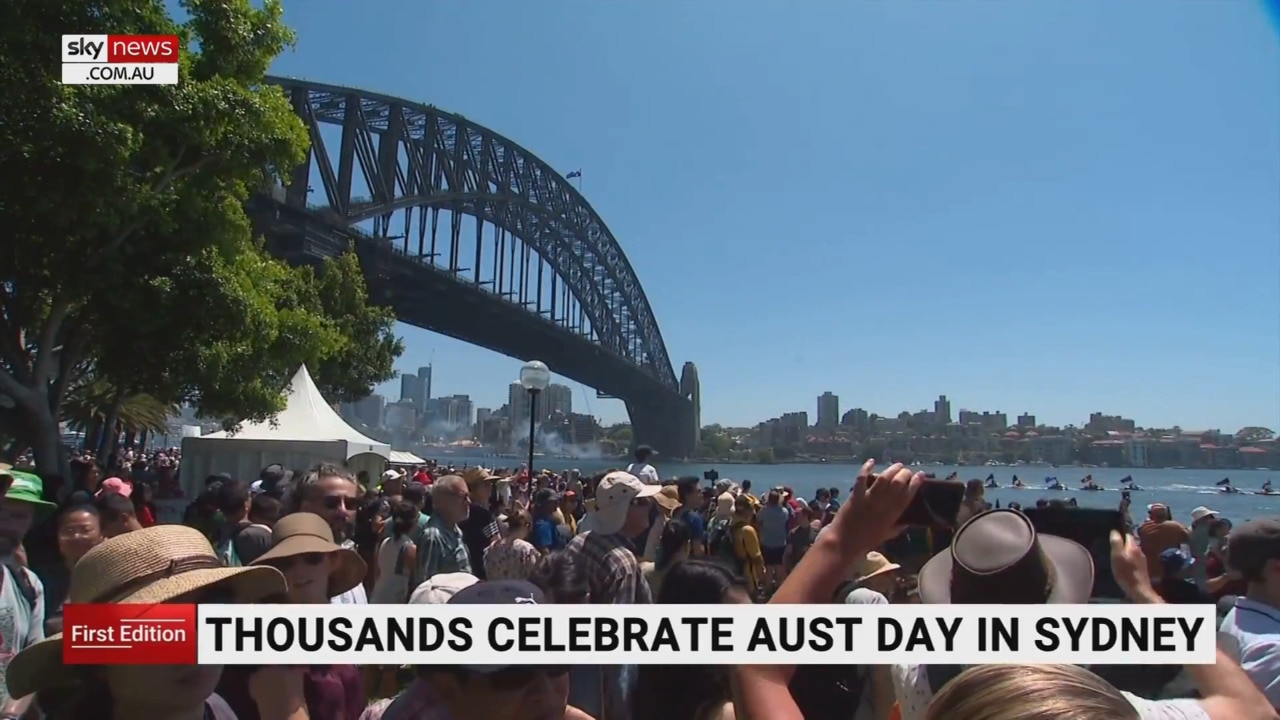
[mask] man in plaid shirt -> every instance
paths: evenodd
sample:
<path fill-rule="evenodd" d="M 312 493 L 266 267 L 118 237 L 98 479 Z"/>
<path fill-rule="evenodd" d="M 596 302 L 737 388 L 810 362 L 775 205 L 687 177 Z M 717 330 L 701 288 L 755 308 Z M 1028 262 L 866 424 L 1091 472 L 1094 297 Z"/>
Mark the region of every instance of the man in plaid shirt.
<path fill-rule="evenodd" d="M 607 474 L 600 482 L 595 492 L 596 508 L 592 529 L 575 537 L 565 549 L 576 565 L 584 570 L 590 592 L 590 601 L 595 604 L 648 604 L 653 602 L 651 591 L 642 574 L 638 558 L 639 551 L 628 538 L 642 536 L 649 526 L 655 496 L 662 490 L 660 485 L 646 485 L 630 473 L 619 471 Z M 602 667 L 600 699 L 602 707 L 578 706 L 596 717 L 608 720 L 629 720 L 630 714 L 627 699 L 630 683 L 625 666 Z"/>

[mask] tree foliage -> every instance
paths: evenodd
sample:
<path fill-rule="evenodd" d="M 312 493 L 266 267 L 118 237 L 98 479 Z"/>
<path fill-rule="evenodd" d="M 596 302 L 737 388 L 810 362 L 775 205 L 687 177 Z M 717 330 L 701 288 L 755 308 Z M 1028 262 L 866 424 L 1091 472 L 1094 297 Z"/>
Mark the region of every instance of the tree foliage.
<path fill-rule="evenodd" d="M 246 198 L 279 182 L 305 157 L 307 134 L 281 90 L 263 83 L 268 65 L 294 38 L 282 22 L 280 0 L 268 0 L 258 9 L 248 0 L 184 0 L 185 21 L 175 21 L 160 0 L 11 0 L 0 4 L 0 214 L 5 240 L 0 243 L 0 391 L 14 400 L 15 426 L 27 434 L 43 471 L 57 470 L 57 426 L 68 391 L 88 372 L 127 394 L 147 393 L 162 403 L 195 402 L 204 415 L 258 420 L 270 416 L 282 406 L 281 390 L 299 363 L 307 362 L 343 397 L 391 372 L 385 356 L 399 352 L 379 311 L 362 312 L 363 281 L 342 264 L 332 279 L 289 268 L 266 256 L 243 209 Z M 64 32 L 180 35 L 182 43 L 179 83 L 175 86 L 66 86 L 59 78 L 60 37 Z M 371 343 L 367 360 L 349 357 L 356 343 Z"/>
<path fill-rule="evenodd" d="M 1274 439 L 1275 433 L 1269 428 L 1257 426 L 1249 426 L 1240 429 L 1235 436 L 1238 442 L 1246 444 Z"/>

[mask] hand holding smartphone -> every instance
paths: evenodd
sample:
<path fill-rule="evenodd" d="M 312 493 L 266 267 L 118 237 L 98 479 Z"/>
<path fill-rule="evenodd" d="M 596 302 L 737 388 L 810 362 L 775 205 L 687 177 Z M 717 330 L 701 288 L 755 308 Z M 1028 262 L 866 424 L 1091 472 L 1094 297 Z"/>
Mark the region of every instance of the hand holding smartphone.
<path fill-rule="evenodd" d="M 898 525 L 953 528 L 964 499 L 965 484 L 961 482 L 932 479 L 926 477 L 908 506 L 899 518 Z"/>

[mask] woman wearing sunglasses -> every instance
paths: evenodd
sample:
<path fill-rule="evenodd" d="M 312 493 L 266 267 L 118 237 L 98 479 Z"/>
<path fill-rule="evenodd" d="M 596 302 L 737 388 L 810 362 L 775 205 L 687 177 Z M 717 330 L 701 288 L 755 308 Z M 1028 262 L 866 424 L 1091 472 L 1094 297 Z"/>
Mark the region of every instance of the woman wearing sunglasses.
<path fill-rule="evenodd" d="M 282 518 L 272 527 L 272 547 L 251 563 L 251 567 L 265 566 L 279 570 L 287 582 L 287 602 L 293 604 L 329 604 L 331 598 L 349 590 L 362 582 L 366 572 L 366 564 L 355 551 L 336 545 L 330 525 L 325 518 L 306 512 L 296 512 Z M 303 685 L 311 720 L 335 720 L 357 717 L 364 708 L 365 694 L 363 678 L 355 665 L 322 665 L 306 667 Z M 228 670 L 218 690 L 237 713 L 239 720 L 268 720 L 256 714 L 247 683 L 250 668 Z"/>

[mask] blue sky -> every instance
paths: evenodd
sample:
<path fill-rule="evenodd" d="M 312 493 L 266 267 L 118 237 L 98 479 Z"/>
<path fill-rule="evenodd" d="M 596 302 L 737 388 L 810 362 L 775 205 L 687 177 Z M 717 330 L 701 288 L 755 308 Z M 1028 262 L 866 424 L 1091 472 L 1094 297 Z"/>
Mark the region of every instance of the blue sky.
<path fill-rule="evenodd" d="M 840 395 L 842 409 L 859 406 L 881 414 L 924 407 L 944 392 L 956 408 L 1028 411 L 1051 423 L 1081 423 L 1091 411 L 1125 414 L 1148 426 L 1280 428 L 1280 38 L 1260 2 L 1041 0 L 1034 2 L 649 2 L 400 0 L 288 2 L 285 18 L 299 33 L 298 47 L 278 59 L 273 72 L 430 102 L 503 133 L 563 171 L 583 169 L 583 191 L 617 236 L 647 291 L 675 366 L 693 359 L 702 377 L 704 423 L 749 424 L 795 409 L 815 413 L 815 397 L 828 389 Z M 435 394 L 469 393 L 479 406 L 500 406 L 521 362 L 404 325 L 406 371 L 435 359 Z M 612 421 L 626 419 L 624 406 L 577 389 L 574 407 Z"/>

